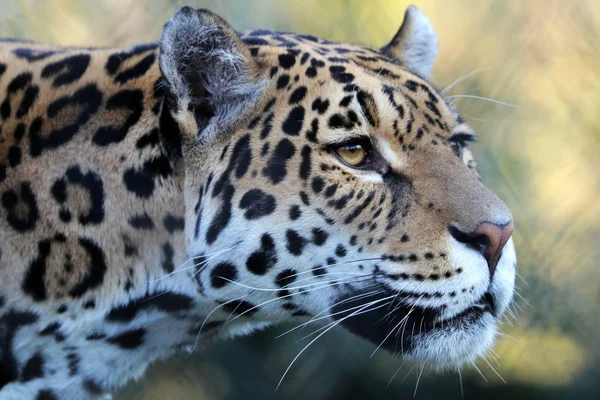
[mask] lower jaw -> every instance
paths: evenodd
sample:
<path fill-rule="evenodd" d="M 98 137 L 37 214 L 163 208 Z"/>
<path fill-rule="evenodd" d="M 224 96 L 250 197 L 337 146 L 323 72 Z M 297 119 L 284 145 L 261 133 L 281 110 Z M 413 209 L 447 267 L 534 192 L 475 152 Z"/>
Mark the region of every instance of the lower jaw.
<path fill-rule="evenodd" d="M 349 331 L 376 345 L 393 353 L 405 356 L 410 356 L 419 352 L 419 343 L 429 336 L 438 336 L 443 339 L 444 332 L 460 330 L 466 331 L 491 311 L 487 308 L 470 308 L 452 318 L 440 321 L 440 310 L 422 308 L 402 303 L 397 300 L 388 305 L 384 299 L 390 297 L 395 298 L 393 292 L 362 296 L 358 293 L 349 294 L 343 298 L 338 298 L 332 310 L 333 318 Z M 363 307 L 372 302 L 376 303 L 371 307 Z"/>

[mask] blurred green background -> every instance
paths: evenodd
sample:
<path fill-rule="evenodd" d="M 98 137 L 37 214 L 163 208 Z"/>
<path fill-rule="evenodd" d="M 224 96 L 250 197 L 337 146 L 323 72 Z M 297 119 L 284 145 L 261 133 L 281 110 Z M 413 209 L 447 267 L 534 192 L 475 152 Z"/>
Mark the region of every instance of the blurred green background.
<path fill-rule="evenodd" d="M 502 328 L 508 335 L 496 346 L 497 361 L 489 361 L 508 383 L 504 383 L 483 359 L 477 366 L 486 380 L 471 366 L 463 370 L 464 398 L 471 399 L 600 399 L 600 126 L 600 0 L 508 1 L 500 0 L 414 1 L 430 18 L 439 35 L 440 52 L 432 79 L 442 89 L 461 76 L 484 68 L 453 88 L 449 94 L 481 96 L 516 105 L 512 107 L 472 98 L 455 99 L 460 112 L 480 134 L 480 142 L 474 146 L 485 182 L 511 206 L 516 223 L 515 241 L 519 260 L 517 284 L 520 296 L 513 307 L 519 314 L 518 322 L 508 318 Z M 116 399 L 394 399 L 414 396 L 418 369 L 407 362 L 387 388 L 387 384 L 402 362 L 381 351 L 371 358 L 373 347 L 338 329 L 327 334 L 302 355 L 276 393 L 276 385 L 286 368 L 308 341 L 300 340 L 305 333 L 275 338 L 290 326 L 283 326 L 214 346 L 209 351 L 153 365 L 143 379 L 117 392 Z M 240 30 L 256 27 L 303 32 L 338 41 L 358 42 L 377 48 L 389 40 L 400 25 L 408 1 L 392 0 L 205 1 L 99 0 L 0 0 L 0 35 L 71 45 L 120 46 L 159 39 L 163 23 L 183 4 L 211 8 Z M 458 374 L 438 375 L 426 372 L 420 378 L 418 398 L 462 398 Z"/>

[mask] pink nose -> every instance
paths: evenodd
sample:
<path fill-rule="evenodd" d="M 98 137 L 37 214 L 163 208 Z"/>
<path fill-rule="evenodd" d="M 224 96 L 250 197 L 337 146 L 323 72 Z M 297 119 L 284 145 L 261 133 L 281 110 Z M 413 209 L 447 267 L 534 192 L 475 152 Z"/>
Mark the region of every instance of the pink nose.
<path fill-rule="evenodd" d="M 486 259 L 490 273 L 490 280 L 494 274 L 503 249 L 513 232 L 514 228 L 513 221 L 503 224 L 498 224 L 487 222 L 481 223 L 473 232 L 465 232 L 456 227 L 452 226 L 449 229 L 452 236 L 458 241 L 465 244 L 481 253 Z"/>

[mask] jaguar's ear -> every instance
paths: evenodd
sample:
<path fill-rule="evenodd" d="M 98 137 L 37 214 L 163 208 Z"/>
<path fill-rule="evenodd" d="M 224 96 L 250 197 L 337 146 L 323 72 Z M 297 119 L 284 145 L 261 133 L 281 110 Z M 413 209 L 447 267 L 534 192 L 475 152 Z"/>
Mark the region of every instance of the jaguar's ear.
<path fill-rule="evenodd" d="M 176 109 L 173 113 L 184 130 L 193 131 L 200 142 L 207 142 L 220 131 L 227 130 L 247 112 L 258 99 L 262 91 L 259 66 L 254 62 L 249 50 L 232 27 L 222 18 L 207 10 L 184 7 L 173 16 L 165 25 L 160 44 L 159 64 L 162 73 L 168 84 L 168 94 Z"/>
<path fill-rule="evenodd" d="M 400 61 L 405 66 L 425 79 L 429 79 L 437 54 L 437 37 L 433 27 L 427 17 L 420 9 L 411 4 L 406 10 L 403 23 L 397 33 L 389 43 L 379 50 L 385 54 Z"/>

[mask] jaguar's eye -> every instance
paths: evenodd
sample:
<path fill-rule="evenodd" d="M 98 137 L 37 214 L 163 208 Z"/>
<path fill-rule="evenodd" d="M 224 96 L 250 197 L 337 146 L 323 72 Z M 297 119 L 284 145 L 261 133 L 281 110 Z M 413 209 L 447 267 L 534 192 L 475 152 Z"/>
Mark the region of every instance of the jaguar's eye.
<path fill-rule="evenodd" d="M 457 157 L 462 158 L 462 150 L 463 146 L 460 142 L 456 141 L 450 141 L 450 145 L 453 152 L 454 152 Z"/>
<path fill-rule="evenodd" d="M 364 144 L 352 144 L 335 148 L 334 150 L 341 160 L 347 164 L 352 167 L 359 167 L 363 165 L 367 162 L 368 156 L 368 152 Z"/>

